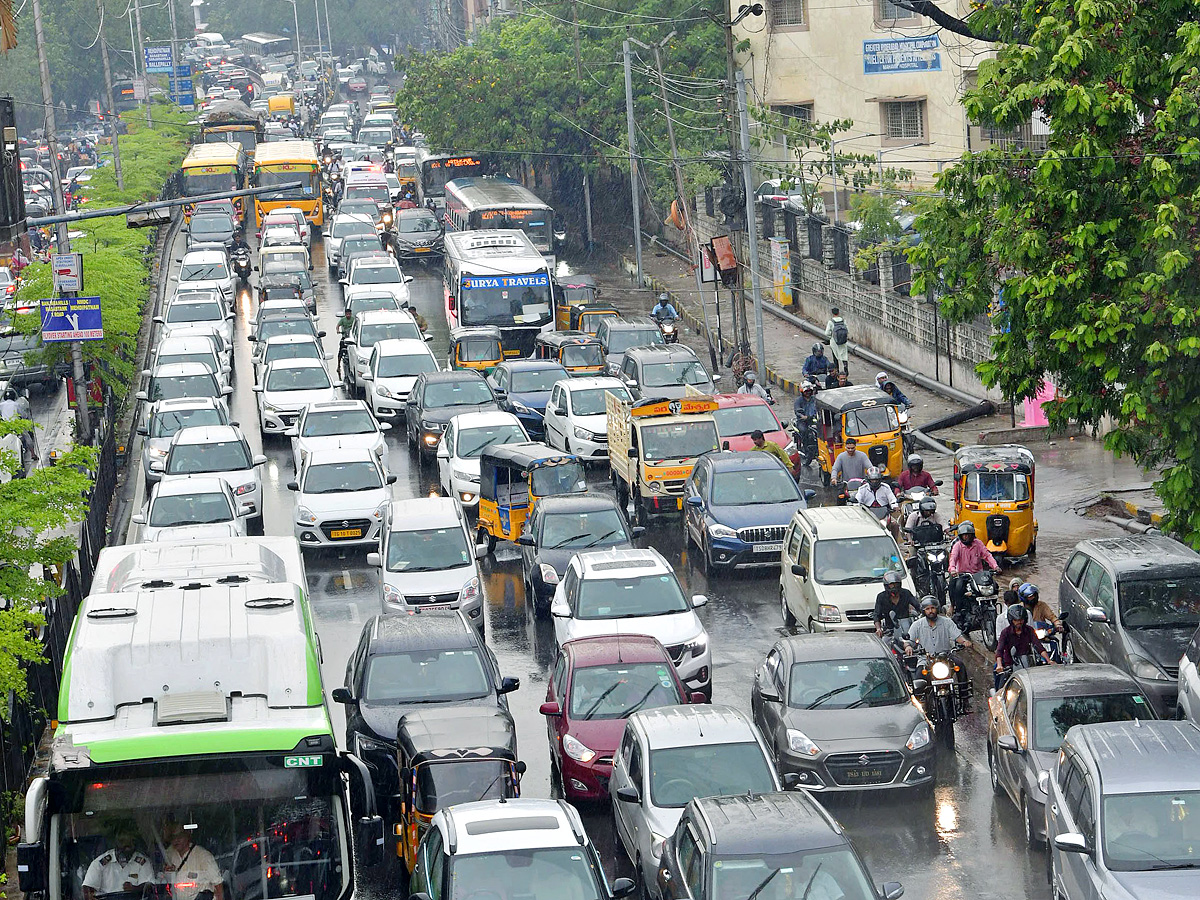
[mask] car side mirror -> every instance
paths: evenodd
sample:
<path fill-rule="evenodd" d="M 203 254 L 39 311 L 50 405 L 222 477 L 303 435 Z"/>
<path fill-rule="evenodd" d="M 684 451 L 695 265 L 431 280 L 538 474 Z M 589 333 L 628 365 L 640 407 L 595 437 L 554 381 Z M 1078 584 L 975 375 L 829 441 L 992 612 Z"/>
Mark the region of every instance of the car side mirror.
<path fill-rule="evenodd" d="M 163 461 L 155 460 L 150 463 L 150 471 L 156 473 L 165 473 L 165 465 Z"/>
<path fill-rule="evenodd" d="M 489 555 L 489 551 L 487 543 L 475 545 L 475 560 L 481 560 L 485 558 Z"/>
<path fill-rule="evenodd" d="M 1107 624 L 1109 621 L 1108 615 L 1104 609 L 1100 607 L 1088 607 L 1085 614 L 1088 621 L 1096 623 Z"/>
<path fill-rule="evenodd" d="M 165 320 L 163 316 L 154 316 L 152 320 L 155 324 L 165 324 Z"/>
<path fill-rule="evenodd" d="M 543 716 L 555 717 L 559 717 L 563 714 L 559 703 L 555 702 L 545 702 L 541 704 L 539 711 Z"/>
<path fill-rule="evenodd" d="M 613 881 L 611 889 L 614 900 L 631 896 L 636 892 L 636 884 L 631 878 L 625 877 L 620 877 Z"/>
<path fill-rule="evenodd" d="M 138 435 L 144 436 L 148 436 L 149 431 L 148 426 L 144 425 L 138 425 L 136 430 Z"/>
<path fill-rule="evenodd" d="M 1084 854 L 1089 854 L 1093 851 L 1088 844 L 1085 837 L 1080 833 L 1070 832 L 1066 832 L 1055 837 L 1053 842 L 1056 849 L 1065 852 Z"/>
<path fill-rule="evenodd" d="M 425 892 L 417 892 L 409 895 L 409 900 L 431 900 L 430 895 Z"/>
<path fill-rule="evenodd" d="M 298 437 L 298 428 L 295 426 L 293 426 L 288 428 L 283 431 L 283 436 L 288 437 Z"/>
<path fill-rule="evenodd" d="M 239 518 L 252 516 L 255 510 L 252 503 L 244 503 L 240 505 L 237 515 Z"/>
<path fill-rule="evenodd" d="M 423 333 L 423 340 L 426 342 L 431 342 L 433 339 L 433 335 L 428 333 Z"/>
<path fill-rule="evenodd" d="M 937 479 L 936 478 L 934 482 L 935 486 L 940 486 L 943 484 L 943 480 Z"/>
<path fill-rule="evenodd" d="M 816 491 L 813 489 L 804 489 L 803 492 L 803 496 L 806 502 L 806 503 L 811 502 L 816 495 Z"/>
<path fill-rule="evenodd" d="M 393 427 L 391 423 L 381 422 L 379 425 L 379 429 L 384 432 L 392 430 Z"/>
<path fill-rule="evenodd" d="M 140 391 L 135 394 L 135 399 L 142 401 L 148 401 L 148 393 L 145 391 Z"/>
<path fill-rule="evenodd" d="M 289 491 L 298 492 L 300 488 L 297 481 L 290 481 L 286 483 L 286 487 Z"/>
<path fill-rule="evenodd" d="M 415 280 L 414 276 L 408 275 L 403 276 L 403 283 L 408 284 Z"/>
<path fill-rule="evenodd" d="M 693 495 L 686 498 L 686 504 L 690 507 L 696 508 L 698 509 L 703 507 L 703 498 L 697 495 Z"/>
<path fill-rule="evenodd" d="M 806 567 L 801 564 L 793 564 L 791 567 L 792 574 L 802 579 L 807 578 L 808 573 Z"/>
<path fill-rule="evenodd" d="M 502 677 L 500 685 L 497 691 L 498 694 L 505 694 L 513 692 L 519 689 L 520 685 L 520 679 L 515 677 L 507 676 Z"/>
<path fill-rule="evenodd" d="M 781 702 L 781 697 L 776 691 L 769 687 L 763 686 L 759 688 L 759 696 L 761 700 L 768 702 Z"/>
<path fill-rule="evenodd" d="M 321 330 L 317 332 L 317 334 L 318 338 L 322 338 L 326 336 L 326 331 L 322 330 Z"/>
<path fill-rule="evenodd" d="M 551 613 L 552 617 L 566 618 L 570 616 L 570 610 L 568 605 L 565 600 L 555 600 L 551 606 Z"/>
<path fill-rule="evenodd" d="M 380 552 L 376 551 L 367 553 L 366 560 L 367 565 L 373 567 L 378 568 L 382 566 L 382 557 Z"/>
<path fill-rule="evenodd" d="M 801 783 L 799 774 L 790 772 L 782 775 L 780 779 L 785 790 L 795 790 Z"/>
<path fill-rule="evenodd" d="M 697 691 L 689 693 L 689 702 L 692 704 L 705 704 L 709 702 L 708 697 L 702 692 Z"/>
<path fill-rule="evenodd" d="M 696 594 L 691 596 L 691 605 L 693 609 L 699 608 L 705 606 L 708 602 L 708 598 L 704 595 L 700 594 Z"/>
<path fill-rule="evenodd" d="M 147 520 L 144 514 L 139 512 L 132 515 L 130 521 L 135 524 L 141 525 L 145 525 Z"/>
<path fill-rule="evenodd" d="M 1002 749 L 1010 752 L 1019 753 L 1023 752 L 1018 743 L 1014 735 L 1007 734 L 1000 736 L 997 740 L 997 746 Z"/>
<path fill-rule="evenodd" d="M 884 900 L 898 900 L 903 896 L 904 892 L 903 885 L 899 882 L 885 882 L 881 888 L 881 893 Z"/>
<path fill-rule="evenodd" d="M 348 688 L 344 687 L 338 687 L 333 689 L 331 696 L 334 702 L 342 704 L 349 704 L 355 702 L 353 697 Z"/>
<path fill-rule="evenodd" d="M 640 793 L 634 786 L 623 786 L 616 789 L 616 798 L 620 801 L 630 803 L 640 803 Z"/>
<path fill-rule="evenodd" d="M 265 455 L 258 454 L 260 455 L 255 455 L 252 459 L 252 465 L 255 466 L 264 465 L 267 461 Z"/>
<path fill-rule="evenodd" d="M 631 537 L 635 539 L 639 538 L 645 534 L 647 529 L 643 526 L 633 526 L 631 530 Z"/>
<path fill-rule="evenodd" d="M 530 535 L 522 534 L 517 538 L 516 543 L 521 546 L 526 546 L 531 547 L 535 546 L 535 541 Z"/>
<path fill-rule="evenodd" d="M 221 396 L 228 396 L 232 395 L 233 391 L 232 386 L 226 386 L 221 389 Z"/>
<path fill-rule="evenodd" d="M 637 459 L 638 453 L 636 447 L 631 447 L 628 448 L 627 454 L 629 458 L 633 459 Z"/>

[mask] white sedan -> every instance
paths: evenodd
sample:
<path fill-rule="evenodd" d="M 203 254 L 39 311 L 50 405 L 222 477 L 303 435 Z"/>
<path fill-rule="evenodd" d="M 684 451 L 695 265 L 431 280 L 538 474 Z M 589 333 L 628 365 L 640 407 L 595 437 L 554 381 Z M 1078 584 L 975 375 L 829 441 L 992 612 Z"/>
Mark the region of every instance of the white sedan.
<path fill-rule="evenodd" d="M 141 526 L 140 541 L 147 542 L 220 539 L 247 535 L 247 518 L 254 511 L 253 504 L 238 501 L 223 478 L 212 476 L 193 476 L 162 481 L 154 486 L 144 511 L 130 517 L 133 523 Z"/>
<path fill-rule="evenodd" d="M 364 448 L 313 451 L 306 456 L 296 480 L 288 483 L 287 488 L 296 493 L 294 516 L 295 535 L 302 548 L 365 545 L 378 548 L 383 523 L 391 497 L 391 487 L 397 476 L 386 474 L 378 457 Z"/>
<path fill-rule="evenodd" d="M 340 399 L 338 389 L 342 382 L 332 380 L 321 359 L 279 359 L 264 368 L 262 381 L 252 389 L 260 396 L 258 402 L 260 426 L 263 435 L 282 434 L 295 423 L 304 407 L 309 404 L 327 402 Z"/>
<path fill-rule="evenodd" d="M 347 288 L 369 285 L 377 290 L 390 292 L 401 304 L 407 304 L 410 299 L 409 283 L 413 281 L 413 276 L 404 275 L 398 263 L 390 257 L 375 255 L 353 261 L 344 283 Z"/>
<path fill-rule="evenodd" d="M 372 416 L 365 403 L 359 400 L 340 400 L 332 402 L 309 404 L 302 412 L 296 424 L 284 433 L 291 439 L 293 470 L 298 472 L 305 458 L 312 452 L 333 449 L 359 447 L 365 448 L 379 458 L 388 472 L 388 448 L 384 433 L 392 428 L 391 424 L 377 422 Z"/>

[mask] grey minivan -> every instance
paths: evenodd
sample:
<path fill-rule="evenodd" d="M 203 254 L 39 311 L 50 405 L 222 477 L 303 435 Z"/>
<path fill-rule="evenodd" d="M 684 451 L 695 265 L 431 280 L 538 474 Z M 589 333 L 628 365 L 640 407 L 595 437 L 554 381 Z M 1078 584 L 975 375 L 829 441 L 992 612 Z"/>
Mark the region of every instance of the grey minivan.
<path fill-rule="evenodd" d="M 618 319 L 603 319 L 597 327 L 596 336 L 604 350 L 607 374 L 614 375 L 619 371 L 624 352 L 631 347 L 665 343 L 661 331 L 656 323 L 647 318 L 640 320 Z"/>
<path fill-rule="evenodd" d="M 1136 721 L 1077 725 L 1067 732 L 1050 780 L 1045 822 L 1050 850 L 1049 871 L 1053 896 L 1068 900 L 1144 900 L 1200 896 L 1200 728 L 1190 722 Z"/>
<path fill-rule="evenodd" d="M 1170 718 L 1177 700 L 1179 662 L 1200 621 L 1200 554 L 1160 533 L 1079 542 L 1067 564 L 1059 586 L 1060 613 L 1068 613 L 1071 630 L 1065 642 L 1064 653 L 1067 660 L 1109 663 L 1132 675 L 1161 718 Z"/>

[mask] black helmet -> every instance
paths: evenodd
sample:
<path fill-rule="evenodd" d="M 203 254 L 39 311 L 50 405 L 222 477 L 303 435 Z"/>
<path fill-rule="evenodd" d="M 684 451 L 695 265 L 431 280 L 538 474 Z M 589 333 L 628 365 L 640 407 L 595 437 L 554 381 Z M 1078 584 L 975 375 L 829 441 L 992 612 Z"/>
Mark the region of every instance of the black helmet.
<path fill-rule="evenodd" d="M 937 505 L 936 501 L 930 497 L 925 497 L 919 502 L 918 507 L 920 513 L 929 516 L 936 513 Z"/>
<path fill-rule="evenodd" d="M 813 355 L 818 356 L 823 356 L 823 344 L 819 342 L 812 345 L 812 351 Z"/>
<path fill-rule="evenodd" d="M 883 583 L 886 589 L 890 590 L 894 587 L 898 590 L 902 582 L 902 577 L 899 572 L 893 571 L 888 571 L 883 578 Z"/>
<path fill-rule="evenodd" d="M 1039 600 L 1039 591 L 1038 586 L 1032 583 L 1024 583 L 1019 588 L 1017 593 L 1020 599 L 1023 604 L 1036 605 Z"/>
<path fill-rule="evenodd" d="M 907 460 L 907 465 L 910 470 L 915 470 L 920 471 L 923 467 L 923 458 L 918 454 L 914 453 L 909 456 Z"/>
<path fill-rule="evenodd" d="M 867 481 L 873 485 L 877 485 L 882 482 L 883 476 L 882 470 L 877 466 L 871 466 L 866 473 Z"/>
<path fill-rule="evenodd" d="M 1007 614 L 1007 618 L 1010 624 L 1017 622 L 1027 623 L 1029 619 L 1029 611 L 1022 605 L 1018 604 L 1014 604 L 1008 607 Z"/>
<path fill-rule="evenodd" d="M 960 538 L 969 535 L 974 538 L 976 532 L 974 525 L 970 522 L 962 522 L 957 529 L 957 533 Z"/>

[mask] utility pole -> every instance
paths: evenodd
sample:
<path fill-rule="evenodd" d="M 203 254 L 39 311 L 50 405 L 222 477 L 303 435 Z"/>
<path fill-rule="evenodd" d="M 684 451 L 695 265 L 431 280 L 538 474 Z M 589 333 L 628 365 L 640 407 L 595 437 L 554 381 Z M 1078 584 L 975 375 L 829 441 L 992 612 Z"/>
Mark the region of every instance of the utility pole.
<path fill-rule="evenodd" d="M 34 13 L 35 37 L 45 115 L 45 129 L 54 186 L 53 194 L 55 212 L 60 215 L 66 214 L 61 179 L 55 113 L 48 65 L 40 0 L 32 0 Z M 85 443 L 90 442 L 91 434 L 90 421 L 87 406 L 88 388 L 84 367 L 81 342 L 75 341 L 71 345 L 76 402 L 77 423 L 81 438 Z M 69 226 L 65 221 L 56 225 L 56 253 L 70 253 Z M 74 293 L 63 292 L 65 296 L 74 296 Z"/>
<path fill-rule="evenodd" d="M 589 254 L 593 249 L 594 244 L 591 201 L 590 176 L 585 167 L 583 174 L 583 185 L 587 239 L 586 244 Z M 573 2 L 574 49 L 575 55 L 577 85 L 582 85 L 582 79 L 581 49 L 578 14 L 578 1 Z M 582 106 L 582 90 L 580 86 L 577 96 L 577 103 Z"/>
<path fill-rule="evenodd" d="M 639 186 L 631 72 L 631 53 L 630 42 L 627 38 L 623 43 L 623 55 L 629 154 L 634 231 L 634 238 L 637 281 L 639 288 L 643 283 L 643 265 L 641 235 L 641 222 L 639 196 Z"/>
<path fill-rule="evenodd" d="M 119 145 L 119 129 L 112 84 L 112 77 L 107 44 L 102 33 L 99 38 L 105 83 L 107 108 L 105 120 L 108 124 L 114 153 L 114 171 L 118 189 L 124 191 L 124 184 L 122 164 Z M 98 18 L 102 26 L 104 19 L 104 12 L 101 0 L 96 0 Z"/>
<path fill-rule="evenodd" d="M 749 123 L 745 79 L 741 71 L 736 73 L 736 86 L 741 139 L 743 182 L 746 196 L 747 234 L 749 241 L 749 261 L 751 280 L 752 299 L 755 317 L 757 366 L 760 383 L 766 383 L 762 301 L 759 278 L 757 235 L 754 223 L 754 203 L 752 165 L 750 154 Z"/>
<path fill-rule="evenodd" d="M 318 0 L 314 0 L 314 10 L 316 29 L 316 35 L 318 43 L 318 50 L 317 59 L 319 60 L 323 53 L 323 49 L 321 33 L 319 4 Z"/>
<path fill-rule="evenodd" d="M 171 49 L 172 67 L 171 80 L 174 81 L 177 74 L 175 67 L 179 64 L 179 41 L 176 17 L 175 0 L 167 0 L 168 11 L 171 30 Z"/>
<path fill-rule="evenodd" d="M 145 102 L 146 106 L 146 121 L 148 128 L 152 123 L 150 88 L 145 58 L 145 47 L 143 33 L 140 0 L 134 0 L 134 6 L 138 47 L 138 54 L 141 62 L 143 78 L 146 94 Z"/>

